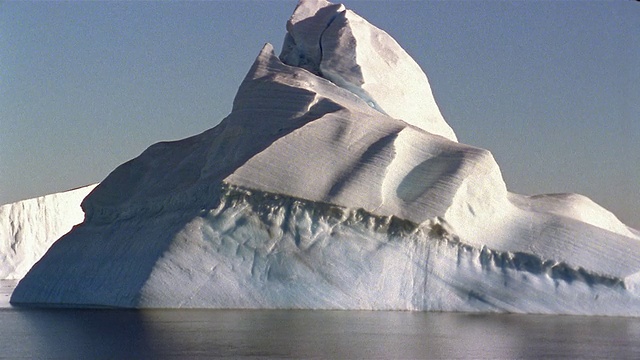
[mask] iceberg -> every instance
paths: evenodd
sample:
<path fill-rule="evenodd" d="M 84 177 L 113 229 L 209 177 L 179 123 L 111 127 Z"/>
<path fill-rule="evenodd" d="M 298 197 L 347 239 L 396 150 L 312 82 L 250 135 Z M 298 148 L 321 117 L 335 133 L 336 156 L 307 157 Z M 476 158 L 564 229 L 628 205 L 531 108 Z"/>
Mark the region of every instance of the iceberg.
<path fill-rule="evenodd" d="M 425 74 L 395 40 L 343 6 L 320 0 L 301 0 L 289 21 L 282 51 L 278 57 L 269 43 L 263 47 L 239 88 L 230 114 L 216 127 L 186 139 L 152 145 L 138 157 L 118 167 L 81 202 L 86 220 L 57 241 L 17 286 L 10 301 L 16 305 L 147 308 L 277 308 L 460 311 L 639 316 L 640 233 L 620 222 L 614 215 L 581 194 L 525 196 L 509 192 L 491 152 L 460 143 L 438 110 Z"/>
<path fill-rule="evenodd" d="M 93 184 L 79 188 L 4 205 L 0 206 L 0 280 L 14 280 L 22 278 L 37 260 L 41 258 L 54 241 L 69 231 L 74 226 L 82 222 L 84 218 L 84 214 L 80 206 L 82 200 L 97 184 Z"/>

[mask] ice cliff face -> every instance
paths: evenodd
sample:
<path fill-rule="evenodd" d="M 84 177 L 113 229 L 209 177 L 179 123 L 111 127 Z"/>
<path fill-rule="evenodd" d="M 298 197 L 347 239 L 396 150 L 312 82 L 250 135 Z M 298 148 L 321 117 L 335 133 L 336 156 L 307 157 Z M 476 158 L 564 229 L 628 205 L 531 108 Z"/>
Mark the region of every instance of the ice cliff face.
<path fill-rule="evenodd" d="M 85 218 L 80 206 L 81 201 L 96 185 L 91 185 L 84 187 L 59 193 L 26 200 L 0 206 L 0 279 L 19 279 L 23 277 L 35 262 L 41 258 L 53 242 L 70 230 Z"/>
<path fill-rule="evenodd" d="M 269 43 L 263 48 L 239 88 L 231 114 L 216 127 L 184 140 L 153 145 L 137 158 L 118 167 L 82 203 L 87 220 L 57 242 L 16 288 L 11 302 L 59 306 L 382 309 L 484 311 L 640 315 L 640 298 L 635 290 L 640 266 L 640 237 L 612 214 L 580 195 L 550 195 L 531 197 L 508 193 L 498 166 L 488 151 L 455 142 L 455 136 L 440 114 L 424 73 L 393 39 L 344 7 L 323 1 L 301 1 L 289 22 L 282 53 L 278 58 Z"/>

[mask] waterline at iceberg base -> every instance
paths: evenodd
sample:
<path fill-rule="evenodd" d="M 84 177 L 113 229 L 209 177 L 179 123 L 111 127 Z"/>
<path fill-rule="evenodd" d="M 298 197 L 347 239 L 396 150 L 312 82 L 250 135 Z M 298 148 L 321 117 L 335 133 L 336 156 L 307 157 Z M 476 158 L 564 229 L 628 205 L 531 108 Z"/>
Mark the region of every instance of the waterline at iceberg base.
<path fill-rule="evenodd" d="M 56 242 L 15 288 L 11 303 L 50 306 L 351 309 L 414 310 L 578 314 L 640 316 L 640 297 L 636 288 L 640 262 L 640 235 L 586 197 L 574 194 L 527 196 L 509 193 L 491 152 L 459 143 L 434 102 L 426 75 L 392 38 L 351 11 L 325 1 L 302 0 L 289 21 L 282 55 L 276 56 L 268 43 L 262 50 L 238 90 L 231 114 L 214 128 L 184 140 L 155 144 L 136 158 L 116 168 L 82 203 L 86 220 Z"/>

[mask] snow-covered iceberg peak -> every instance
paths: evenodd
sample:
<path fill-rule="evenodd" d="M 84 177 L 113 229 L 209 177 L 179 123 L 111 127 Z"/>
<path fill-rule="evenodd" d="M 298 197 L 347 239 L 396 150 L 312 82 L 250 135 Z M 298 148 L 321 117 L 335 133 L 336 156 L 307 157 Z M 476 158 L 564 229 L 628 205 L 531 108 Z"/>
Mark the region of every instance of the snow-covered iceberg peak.
<path fill-rule="evenodd" d="M 443 118 L 435 101 L 427 77 L 420 67 L 400 46 L 392 37 L 342 5 L 333 4 L 323 0 L 301 0 L 287 25 L 287 32 L 280 57 L 285 64 L 304 68 L 331 81 L 337 85 L 352 92 L 364 100 L 376 110 L 432 133 L 457 142 L 456 135 Z"/>

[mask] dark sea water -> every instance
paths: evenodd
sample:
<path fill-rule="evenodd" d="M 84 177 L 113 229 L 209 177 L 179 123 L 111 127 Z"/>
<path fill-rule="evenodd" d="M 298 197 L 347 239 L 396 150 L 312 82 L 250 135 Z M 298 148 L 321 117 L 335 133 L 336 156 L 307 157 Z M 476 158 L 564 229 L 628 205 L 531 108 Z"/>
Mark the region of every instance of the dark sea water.
<path fill-rule="evenodd" d="M 0 358 L 51 359 L 138 359 L 142 358 L 163 359 L 225 358 L 232 359 L 291 359 L 316 358 L 339 359 L 553 359 L 602 359 L 607 358 L 640 359 L 640 319 L 623 318 L 497 314 L 475 314 L 368 311 L 234 310 L 98 310 L 32 309 L 0 307 Z"/>

